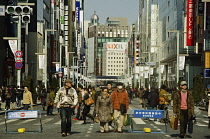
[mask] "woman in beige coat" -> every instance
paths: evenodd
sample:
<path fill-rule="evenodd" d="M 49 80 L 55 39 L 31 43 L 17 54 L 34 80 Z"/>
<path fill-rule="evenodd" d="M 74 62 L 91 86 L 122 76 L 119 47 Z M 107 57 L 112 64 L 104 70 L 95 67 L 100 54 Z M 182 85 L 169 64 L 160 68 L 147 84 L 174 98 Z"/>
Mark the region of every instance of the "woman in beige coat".
<path fill-rule="evenodd" d="M 113 112 L 112 103 L 111 96 L 108 95 L 108 91 L 107 88 L 103 88 L 105 89 L 102 89 L 102 93 L 100 97 L 99 95 L 96 103 L 96 113 L 99 118 L 100 124 L 100 129 L 101 133 L 107 133 L 108 131 L 108 123 L 111 119 L 111 116 Z"/>

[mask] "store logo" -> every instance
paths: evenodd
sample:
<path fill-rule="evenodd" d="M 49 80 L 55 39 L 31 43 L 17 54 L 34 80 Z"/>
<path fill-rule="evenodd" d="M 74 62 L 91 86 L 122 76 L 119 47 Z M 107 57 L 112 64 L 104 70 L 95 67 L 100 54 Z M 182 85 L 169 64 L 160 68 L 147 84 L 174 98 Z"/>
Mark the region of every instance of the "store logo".
<path fill-rule="evenodd" d="M 123 49 L 123 45 L 121 44 L 108 44 L 107 48 L 110 49 Z"/>

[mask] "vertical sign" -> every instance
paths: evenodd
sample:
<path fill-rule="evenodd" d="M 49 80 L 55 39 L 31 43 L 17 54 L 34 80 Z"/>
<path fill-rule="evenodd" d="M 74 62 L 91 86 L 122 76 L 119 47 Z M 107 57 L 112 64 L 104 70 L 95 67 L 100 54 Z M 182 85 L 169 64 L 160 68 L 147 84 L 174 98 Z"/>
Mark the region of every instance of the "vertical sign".
<path fill-rule="evenodd" d="M 17 40 L 8 40 L 10 47 L 13 53 L 14 55 L 17 50 Z"/>
<path fill-rule="evenodd" d="M 203 24 L 206 24 L 205 37 L 205 51 L 210 51 L 210 3 L 205 4 L 207 5 L 206 8 L 206 23 Z"/>
<path fill-rule="evenodd" d="M 205 68 L 210 68 L 210 51 L 206 51 L 205 54 Z"/>
<path fill-rule="evenodd" d="M 79 27 L 80 24 L 80 1 L 76 1 L 76 20 L 78 24 Z"/>
<path fill-rule="evenodd" d="M 44 65 L 45 55 L 39 55 L 39 69 L 44 69 Z"/>
<path fill-rule="evenodd" d="M 187 26 L 185 27 L 187 27 L 186 31 L 187 29 L 186 42 L 186 46 L 194 46 L 194 38 L 193 40 L 194 32 L 193 30 L 194 26 L 193 28 L 194 24 L 194 16 L 193 18 L 194 14 L 194 0 L 188 0 L 187 3 Z"/>

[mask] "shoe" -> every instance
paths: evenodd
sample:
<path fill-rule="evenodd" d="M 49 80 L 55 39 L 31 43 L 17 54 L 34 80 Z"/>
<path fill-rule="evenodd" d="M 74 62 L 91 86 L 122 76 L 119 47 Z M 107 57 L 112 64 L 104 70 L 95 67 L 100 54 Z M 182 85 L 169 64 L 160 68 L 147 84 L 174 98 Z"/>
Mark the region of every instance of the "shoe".
<path fill-rule="evenodd" d="M 114 129 L 113 131 L 114 133 L 117 132 L 117 129 Z"/>
<path fill-rule="evenodd" d="M 186 136 L 182 134 L 181 133 L 179 137 L 182 138 L 184 138 Z"/>
<path fill-rule="evenodd" d="M 64 133 L 62 133 L 62 137 L 66 137 L 66 134 Z"/>
<path fill-rule="evenodd" d="M 111 126 L 112 125 L 108 126 L 111 131 L 113 128 L 112 126 Z"/>
<path fill-rule="evenodd" d="M 79 120 L 77 118 L 73 118 L 73 120 Z"/>
<path fill-rule="evenodd" d="M 104 133 L 108 133 L 109 132 L 105 130 Z"/>
<path fill-rule="evenodd" d="M 100 133 L 105 133 L 102 131 L 100 131 Z"/>
<path fill-rule="evenodd" d="M 85 122 L 81 123 L 84 124 L 88 124 Z"/>
<path fill-rule="evenodd" d="M 123 133 L 123 131 L 118 131 L 118 133 Z"/>
<path fill-rule="evenodd" d="M 71 133 L 66 133 L 66 136 L 69 136 L 70 134 Z"/>

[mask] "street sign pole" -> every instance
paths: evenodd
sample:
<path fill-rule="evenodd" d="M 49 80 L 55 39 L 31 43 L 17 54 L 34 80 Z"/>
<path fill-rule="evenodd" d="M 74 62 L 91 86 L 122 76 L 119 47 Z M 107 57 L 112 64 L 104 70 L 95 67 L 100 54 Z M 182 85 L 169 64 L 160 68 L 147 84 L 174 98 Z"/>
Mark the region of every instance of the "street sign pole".
<path fill-rule="evenodd" d="M 17 37 L 20 38 L 21 38 L 21 17 L 22 16 L 18 15 L 19 20 L 17 26 L 18 26 L 17 29 L 18 29 L 17 33 Z M 21 69 L 17 69 L 17 86 L 20 86 L 21 76 Z M 22 39 L 18 40 L 18 42 L 17 51 L 21 51 L 21 40 Z"/>

